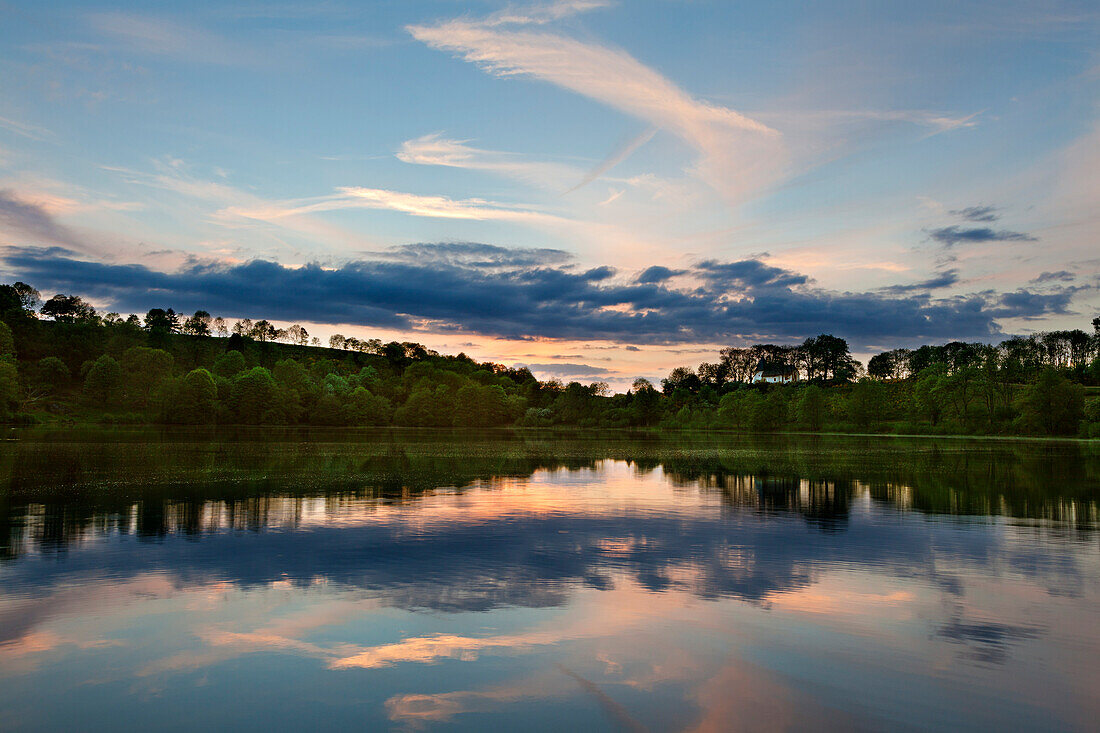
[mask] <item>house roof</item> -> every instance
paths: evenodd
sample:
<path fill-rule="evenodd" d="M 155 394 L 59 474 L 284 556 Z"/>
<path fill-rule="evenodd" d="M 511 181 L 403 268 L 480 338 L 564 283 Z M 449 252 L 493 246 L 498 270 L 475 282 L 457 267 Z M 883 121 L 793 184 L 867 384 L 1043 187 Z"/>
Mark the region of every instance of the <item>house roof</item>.
<path fill-rule="evenodd" d="M 764 377 L 787 376 L 796 372 L 796 367 L 791 365 L 777 362 L 773 362 L 761 359 L 758 363 L 755 371 Z"/>

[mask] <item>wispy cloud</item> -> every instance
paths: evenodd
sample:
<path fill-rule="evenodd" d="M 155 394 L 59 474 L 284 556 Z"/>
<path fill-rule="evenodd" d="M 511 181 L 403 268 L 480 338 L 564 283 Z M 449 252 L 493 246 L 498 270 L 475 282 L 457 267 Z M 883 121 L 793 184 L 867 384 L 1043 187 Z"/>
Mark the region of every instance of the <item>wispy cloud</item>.
<path fill-rule="evenodd" d="M 11 190 L 0 190 L 0 224 L 6 229 L 30 237 L 36 244 L 53 245 L 62 245 L 84 249 L 86 245 L 82 238 L 67 227 L 57 222 L 53 215 L 44 206 L 26 199 Z"/>
<path fill-rule="evenodd" d="M 786 163 L 781 137 L 776 130 L 733 109 L 697 99 L 658 72 L 641 63 L 624 51 L 544 31 L 503 29 L 493 21 L 458 19 L 431 25 L 410 25 L 407 30 L 418 40 L 435 49 L 450 52 L 500 77 L 530 77 L 543 80 L 587 97 L 642 120 L 681 139 L 699 153 L 695 168 L 700 176 L 719 191 L 734 198 L 757 193 L 775 180 Z"/>
<path fill-rule="evenodd" d="M 53 136 L 53 132 L 43 127 L 23 122 L 6 117 L 0 117 L 0 127 L 23 137 L 38 141 L 43 141 Z"/>
<path fill-rule="evenodd" d="M 363 187 L 343 187 L 332 195 L 308 199 L 291 200 L 252 207 L 229 207 L 219 213 L 224 217 L 238 217 L 273 222 L 292 217 L 321 212 L 345 209 L 369 209 L 393 211 L 419 217 L 479 221 L 500 221 L 534 223 L 559 223 L 565 220 L 554 215 L 527 208 L 480 199 L 454 199 L 442 196 L 434 196 Z"/>
<path fill-rule="evenodd" d="M 587 173 L 581 181 L 569 189 L 566 193 L 577 190 L 596 180 L 628 158 L 636 151 L 652 139 L 658 131 L 657 127 L 652 127 L 623 144 Z"/>
<path fill-rule="evenodd" d="M 536 161 L 517 154 L 477 148 L 469 145 L 469 141 L 444 138 L 441 133 L 434 133 L 405 141 L 397 153 L 397 158 L 409 164 L 442 166 L 482 171 L 507 177 L 544 188 L 560 191 L 577 179 L 581 172 L 573 166 L 549 161 Z"/>
<path fill-rule="evenodd" d="M 968 221 L 991 223 L 999 218 L 996 207 L 985 205 L 978 206 L 972 206 L 961 209 L 953 210 L 950 213 Z"/>
<path fill-rule="evenodd" d="M 564 19 L 570 16 L 598 9 L 609 7 L 613 4 L 608 0 L 559 0 L 555 2 L 539 4 L 534 4 L 524 7 L 510 7 L 493 14 L 486 18 L 484 23 L 489 26 L 518 25 L 541 25 Z"/>
<path fill-rule="evenodd" d="M 118 47 L 137 53 L 173 57 L 193 62 L 221 65 L 255 64 L 260 60 L 260 54 L 211 31 L 164 18 L 123 12 L 102 12 L 91 14 L 88 19 L 93 29 L 112 39 Z"/>

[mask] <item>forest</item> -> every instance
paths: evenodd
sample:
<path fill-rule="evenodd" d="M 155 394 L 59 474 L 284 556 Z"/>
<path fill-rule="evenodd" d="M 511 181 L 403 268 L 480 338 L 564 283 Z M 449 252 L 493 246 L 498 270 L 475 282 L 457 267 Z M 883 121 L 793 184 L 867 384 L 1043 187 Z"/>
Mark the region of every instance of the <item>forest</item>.
<path fill-rule="evenodd" d="M 189 316 L 156 307 L 141 316 L 99 312 L 81 296 L 58 294 L 44 301 L 35 287 L 19 282 L 0 286 L 0 420 L 14 425 L 69 424 L 304 425 L 332 426 L 653 428 L 758 432 L 807 432 L 1072 436 L 1100 439 L 1100 318 L 1092 319 L 1092 333 L 1079 330 L 1045 332 L 992 344 L 956 342 L 882 352 L 860 365 L 844 339 L 824 333 L 797 345 L 761 344 L 721 349 L 715 362 L 676 368 L 658 385 L 638 378 L 628 392 L 614 395 L 605 383 L 540 381 L 527 369 L 476 361 L 463 354 L 445 356 L 416 343 L 333 336 L 324 345 L 298 324 L 283 329 L 266 320 L 228 322 L 201 310 Z M 758 372 L 790 375 L 792 382 L 771 384 L 753 383 Z"/>

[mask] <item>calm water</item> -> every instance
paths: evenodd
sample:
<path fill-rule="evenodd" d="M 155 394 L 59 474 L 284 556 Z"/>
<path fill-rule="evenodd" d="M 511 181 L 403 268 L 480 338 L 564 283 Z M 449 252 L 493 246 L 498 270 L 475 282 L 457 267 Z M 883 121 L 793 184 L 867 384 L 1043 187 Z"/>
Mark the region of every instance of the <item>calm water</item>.
<path fill-rule="evenodd" d="M 16 433 L 0 446 L 0 728 L 5 730 L 232 729 L 676 730 L 1025 728 L 1095 730 L 1100 707 L 1100 446 L 1075 443 L 665 436 L 660 438 L 432 433 L 121 433 L 102 435 Z"/>

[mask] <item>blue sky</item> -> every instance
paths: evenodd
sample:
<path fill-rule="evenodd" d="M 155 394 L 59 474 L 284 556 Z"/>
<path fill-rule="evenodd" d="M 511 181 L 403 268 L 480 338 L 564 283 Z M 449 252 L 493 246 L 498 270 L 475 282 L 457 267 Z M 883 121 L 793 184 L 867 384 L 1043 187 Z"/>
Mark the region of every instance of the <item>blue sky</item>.
<path fill-rule="evenodd" d="M 700 360 L 720 345 L 758 340 L 795 341 L 824 330 L 846 336 L 858 352 L 954 338 L 996 340 L 1007 334 L 1087 325 L 1098 308 L 1100 11 L 1094 3 L 845 3 L 609 2 L 573 0 L 540 4 L 432 2 L 318 3 L 11 3 L 0 7 L 0 272 L 50 292 L 79 291 L 105 310 L 140 311 L 155 306 L 302 322 L 314 332 L 415 339 L 436 348 L 514 363 L 560 364 L 561 376 L 621 380 Z"/>

